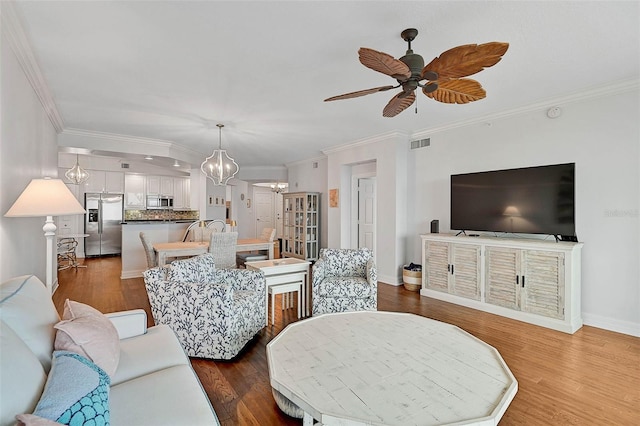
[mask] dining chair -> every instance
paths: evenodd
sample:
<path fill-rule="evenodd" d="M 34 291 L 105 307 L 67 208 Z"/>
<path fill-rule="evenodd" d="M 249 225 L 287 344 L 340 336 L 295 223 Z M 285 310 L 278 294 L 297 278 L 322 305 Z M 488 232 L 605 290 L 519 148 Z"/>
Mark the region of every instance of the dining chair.
<path fill-rule="evenodd" d="M 237 268 L 236 259 L 236 251 L 238 232 L 213 232 L 210 238 L 209 251 L 213 256 L 216 268 L 233 269 Z"/>
<path fill-rule="evenodd" d="M 147 264 L 148 268 L 153 268 L 157 266 L 157 261 L 155 252 L 151 243 L 144 232 L 140 232 L 139 235 L 142 243 L 145 250 L 147 260 Z"/>
<path fill-rule="evenodd" d="M 200 222 L 201 221 L 195 221 L 189 225 L 185 231 L 184 235 L 183 236 L 182 242 L 190 241 L 194 241 L 195 236 L 191 234 L 194 234 L 193 230 L 199 226 Z"/>
<path fill-rule="evenodd" d="M 225 232 L 226 228 L 226 222 L 220 219 L 214 219 L 216 220 L 212 220 L 207 223 L 207 228 L 212 229 L 214 233 L 215 232 Z"/>
<path fill-rule="evenodd" d="M 236 260 L 239 267 L 245 267 L 245 263 L 255 261 L 266 260 L 270 257 L 268 251 L 262 250 L 257 251 L 238 253 L 236 256 Z M 276 229 L 272 228 L 265 227 L 262 232 L 258 239 L 270 241 L 272 244 L 275 237 Z"/>

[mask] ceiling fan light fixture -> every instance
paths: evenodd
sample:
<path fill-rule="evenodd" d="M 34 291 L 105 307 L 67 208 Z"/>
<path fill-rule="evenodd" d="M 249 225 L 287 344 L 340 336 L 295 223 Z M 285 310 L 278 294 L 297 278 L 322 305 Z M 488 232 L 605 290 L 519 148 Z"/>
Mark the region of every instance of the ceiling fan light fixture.
<path fill-rule="evenodd" d="M 481 44 L 471 44 L 458 46 L 444 52 L 425 66 L 423 57 L 413 52 L 411 42 L 418 36 L 418 29 L 409 28 L 402 31 L 401 36 L 408 45 L 406 54 L 398 59 L 386 53 L 363 47 L 358 50 L 359 59 L 362 65 L 395 79 L 399 86 L 385 86 L 351 92 L 324 99 L 329 101 L 349 99 L 401 87 L 403 91 L 394 96 L 383 110 L 383 117 L 394 117 L 412 105 L 416 98 L 414 93 L 418 87 L 422 88 L 424 95 L 441 103 L 460 104 L 472 102 L 485 98 L 486 93 L 478 81 L 466 78 L 498 63 L 509 47 L 509 43 L 499 42 L 492 42 Z"/>
<path fill-rule="evenodd" d="M 222 124 L 215 125 L 219 128 L 219 145 L 218 149 L 214 150 L 211 156 L 207 157 L 201 166 L 201 170 L 205 174 L 207 178 L 211 179 L 215 185 L 227 185 L 228 181 L 238 173 L 239 167 L 237 163 L 228 155 L 226 151 L 221 148 L 221 132 L 224 125 Z"/>
<path fill-rule="evenodd" d="M 87 171 L 80 167 L 79 163 L 78 154 L 76 156 L 76 164 L 70 169 L 65 172 L 65 176 L 71 183 L 79 185 L 85 182 L 89 179 L 90 175 Z"/>

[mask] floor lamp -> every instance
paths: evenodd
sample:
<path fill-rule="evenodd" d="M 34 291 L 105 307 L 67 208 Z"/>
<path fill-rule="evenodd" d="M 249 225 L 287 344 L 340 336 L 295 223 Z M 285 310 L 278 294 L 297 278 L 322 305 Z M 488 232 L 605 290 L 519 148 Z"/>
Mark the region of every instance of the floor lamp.
<path fill-rule="evenodd" d="M 4 216 L 9 217 L 46 217 L 43 229 L 46 240 L 46 287 L 52 294 L 53 284 L 53 241 L 56 231 L 56 226 L 53 220 L 53 216 L 84 214 L 85 210 L 66 186 L 62 180 L 58 179 L 46 178 L 42 179 L 33 179 Z"/>

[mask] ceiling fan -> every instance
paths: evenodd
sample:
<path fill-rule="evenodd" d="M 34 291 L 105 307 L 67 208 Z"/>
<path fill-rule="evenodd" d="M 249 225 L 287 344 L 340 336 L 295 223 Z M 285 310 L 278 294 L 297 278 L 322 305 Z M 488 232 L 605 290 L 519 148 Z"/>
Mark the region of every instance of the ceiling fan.
<path fill-rule="evenodd" d="M 396 79 L 398 85 L 390 85 L 352 92 L 328 98 L 324 101 L 331 101 L 358 97 L 401 87 L 402 91 L 392 98 L 383 111 L 383 117 L 393 117 L 412 105 L 416 98 L 415 91 L 419 86 L 426 96 L 440 102 L 463 104 L 483 99 L 487 94 L 478 81 L 465 77 L 481 71 L 496 64 L 507 51 L 509 44 L 501 42 L 491 42 L 479 45 L 473 44 L 458 46 L 444 52 L 425 66 L 422 56 L 413 53 L 411 43 L 418 34 L 417 29 L 412 28 L 402 31 L 401 36 L 408 44 L 408 49 L 403 57 L 396 59 L 385 53 L 363 47 L 358 50 L 360 62 L 367 67 Z"/>

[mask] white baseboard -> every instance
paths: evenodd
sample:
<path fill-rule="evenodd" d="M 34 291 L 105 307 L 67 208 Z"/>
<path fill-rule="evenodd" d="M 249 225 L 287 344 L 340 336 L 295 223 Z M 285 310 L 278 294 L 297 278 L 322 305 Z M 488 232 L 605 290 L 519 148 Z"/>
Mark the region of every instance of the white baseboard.
<path fill-rule="evenodd" d="M 636 323 L 629 321 L 624 321 L 599 315 L 591 314 L 583 312 L 582 314 L 583 320 L 583 324 L 611 331 L 638 337 L 640 337 L 640 323 Z"/>
<path fill-rule="evenodd" d="M 139 278 L 143 276 L 142 274 L 145 270 L 122 270 L 121 273 L 121 279 Z"/>
<path fill-rule="evenodd" d="M 401 277 L 393 276 L 388 276 L 378 275 L 377 280 L 378 278 L 378 282 L 381 282 L 395 286 L 398 286 L 403 284 L 402 279 Z"/>

